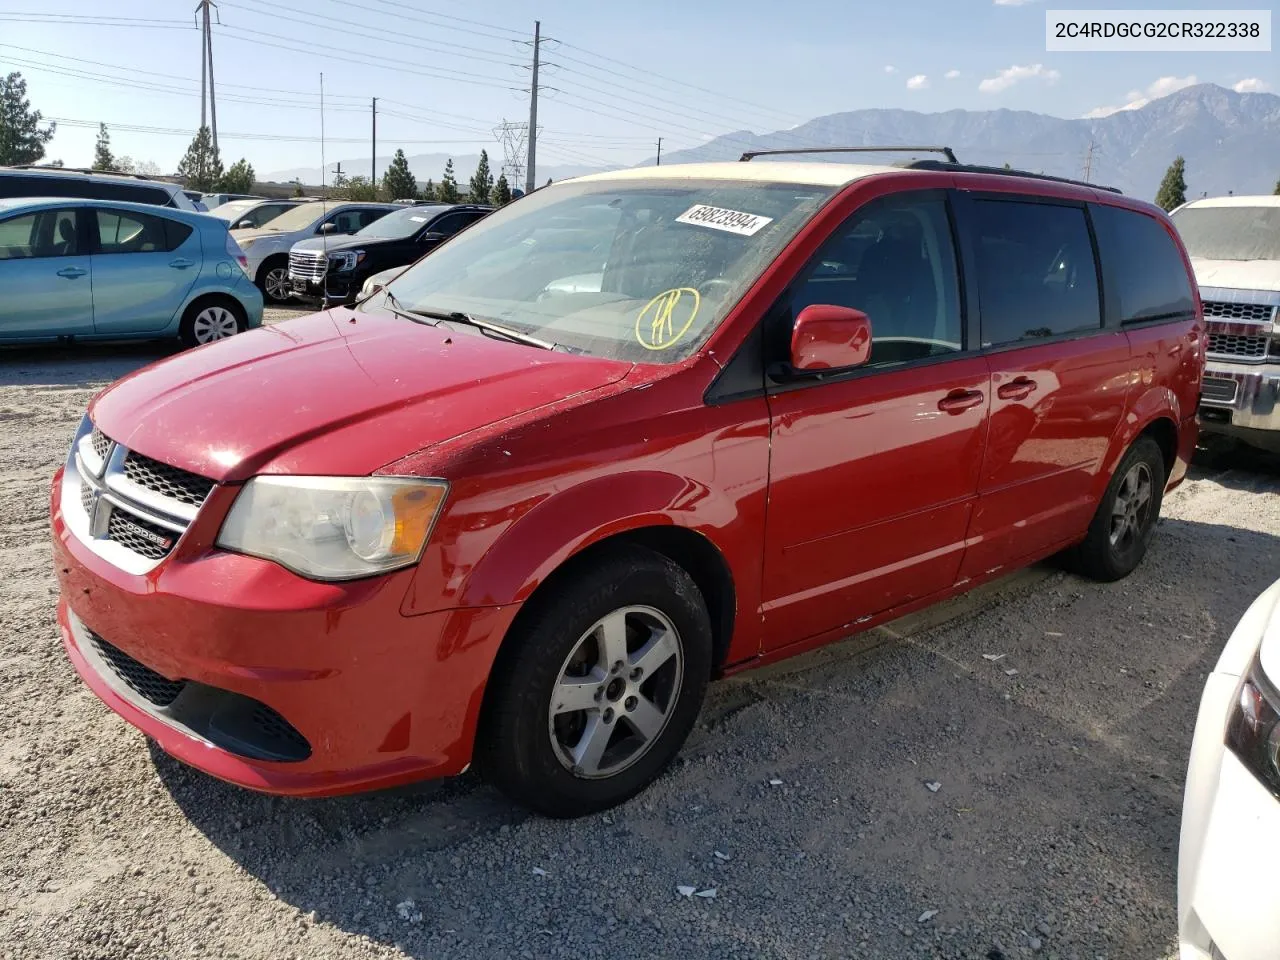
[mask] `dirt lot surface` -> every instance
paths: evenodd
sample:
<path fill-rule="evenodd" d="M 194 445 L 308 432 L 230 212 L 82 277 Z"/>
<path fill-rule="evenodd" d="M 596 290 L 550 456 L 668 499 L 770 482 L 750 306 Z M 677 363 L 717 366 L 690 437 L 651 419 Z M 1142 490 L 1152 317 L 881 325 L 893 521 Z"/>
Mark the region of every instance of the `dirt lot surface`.
<path fill-rule="evenodd" d="M 1125 582 L 1097 586 L 1044 566 L 863 638 L 713 687 L 700 724 L 673 770 L 648 792 L 614 813 L 567 823 L 533 819 L 472 777 L 372 796 L 322 801 L 284 801 L 231 788 L 169 760 L 97 701 L 75 677 L 58 644 L 46 528 L 48 482 L 94 389 L 163 352 L 152 348 L 86 348 L 0 354 L 0 690 L 0 958 L 110 958 L 569 957 L 1164 958 L 1172 955 L 1176 853 L 1183 772 L 1202 681 L 1239 615 L 1280 570 L 1280 473 L 1266 463 L 1238 461 L 1203 466 L 1169 499 L 1147 563 Z M 680 897 L 677 884 L 715 895 Z"/>

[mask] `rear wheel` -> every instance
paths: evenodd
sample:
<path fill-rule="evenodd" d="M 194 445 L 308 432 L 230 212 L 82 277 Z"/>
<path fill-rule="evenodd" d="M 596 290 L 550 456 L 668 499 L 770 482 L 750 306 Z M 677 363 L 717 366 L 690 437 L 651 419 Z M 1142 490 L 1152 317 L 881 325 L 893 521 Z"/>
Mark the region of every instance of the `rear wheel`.
<path fill-rule="evenodd" d="M 476 750 L 478 772 L 517 801 L 549 817 L 578 817 L 628 800 L 655 779 L 677 753 L 694 724 L 711 670 L 711 629 L 704 600 L 687 572 L 666 558 L 640 547 L 614 551 L 556 590 L 508 642 L 491 679 Z"/>
<path fill-rule="evenodd" d="M 188 307 L 180 326 L 180 337 L 185 345 L 192 347 L 227 338 L 245 330 L 247 325 L 245 313 L 238 303 L 230 299 L 200 300 Z"/>
<path fill-rule="evenodd" d="M 276 257 L 267 260 L 259 270 L 257 284 L 268 302 L 276 305 L 288 302 L 292 297 L 288 275 L 288 260 L 283 257 Z"/>
<path fill-rule="evenodd" d="M 1141 436 L 1132 445 L 1116 470 L 1100 503 L 1085 540 L 1076 549 L 1070 560 L 1079 573 L 1099 581 L 1114 581 L 1128 575 L 1144 558 L 1159 515 L 1165 481 L 1165 465 L 1161 449 L 1150 436 Z"/>

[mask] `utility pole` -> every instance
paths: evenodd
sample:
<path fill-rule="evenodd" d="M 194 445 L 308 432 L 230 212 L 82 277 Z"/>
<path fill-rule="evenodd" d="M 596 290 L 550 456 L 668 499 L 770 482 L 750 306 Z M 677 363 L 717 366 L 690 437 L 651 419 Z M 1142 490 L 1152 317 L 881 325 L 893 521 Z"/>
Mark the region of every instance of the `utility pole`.
<path fill-rule="evenodd" d="M 540 32 L 540 21 L 535 21 L 530 99 L 530 117 L 528 129 L 528 145 L 526 175 L 526 194 L 530 194 L 535 190 L 536 170 L 537 105 L 539 89 L 539 69 L 541 37 Z"/>
<path fill-rule="evenodd" d="M 1092 164 L 1095 147 L 1095 142 L 1091 139 L 1085 159 L 1084 176 L 1085 182 L 1090 182 Z"/>
<path fill-rule="evenodd" d="M 216 110 L 216 91 L 213 70 L 212 37 L 210 9 L 216 10 L 218 5 L 211 0 L 200 0 L 196 9 L 201 18 L 202 44 L 202 55 L 201 127 L 206 126 L 206 76 L 207 80 L 208 114 L 211 123 L 212 143 L 215 154 L 218 149 Z"/>
<path fill-rule="evenodd" d="M 656 165 L 660 166 L 661 161 L 662 137 L 657 138 L 657 160 Z"/>
<path fill-rule="evenodd" d="M 377 115 L 376 111 L 378 98 L 374 97 L 372 100 L 372 143 L 371 166 L 371 182 L 376 188 L 378 177 L 377 178 L 376 159 L 377 127 L 376 123 Z"/>

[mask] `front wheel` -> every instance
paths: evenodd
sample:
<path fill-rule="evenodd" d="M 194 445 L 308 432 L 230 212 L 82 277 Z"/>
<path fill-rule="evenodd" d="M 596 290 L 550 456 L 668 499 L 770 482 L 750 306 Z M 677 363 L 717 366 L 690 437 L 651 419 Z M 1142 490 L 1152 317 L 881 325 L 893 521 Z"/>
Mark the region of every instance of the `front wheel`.
<path fill-rule="evenodd" d="M 247 322 L 243 310 L 231 300 L 208 300 L 190 305 L 180 323 L 180 338 L 187 347 L 194 347 L 224 339 L 246 330 Z"/>
<path fill-rule="evenodd" d="M 555 591 L 505 645 L 490 683 L 476 749 L 476 761 L 480 774 L 517 801 L 549 817 L 580 817 L 622 803 L 652 783 L 677 753 L 696 720 L 711 670 L 711 628 L 705 602 L 689 575 L 675 563 L 652 551 L 629 547 L 610 554 Z"/>
<path fill-rule="evenodd" d="M 1150 436 L 1141 436 L 1134 442 L 1118 466 L 1098 507 L 1085 540 L 1074 550 L 1073 565 L 1082 575 L 1104 582 L 1121 579 L 1137 567 L 1145 555 L 1159 515 L 1165 481 L 1165 465 L 1161 449 Z"/>
<path fill-rule="evenodd" d="M 292 299 L 292 292 L 289 281 L 287 260 L 283 258 L 268 261 L 259 272 L 258 285 L 266 300 L 273 305 L 285 304 Z"/>

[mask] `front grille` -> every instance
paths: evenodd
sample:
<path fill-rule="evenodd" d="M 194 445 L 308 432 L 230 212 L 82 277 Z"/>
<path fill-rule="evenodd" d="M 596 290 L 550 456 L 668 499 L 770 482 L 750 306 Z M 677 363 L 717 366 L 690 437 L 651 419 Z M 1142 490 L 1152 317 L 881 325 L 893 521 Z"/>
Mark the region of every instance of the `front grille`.
<path fill-rule="evenodd" d="M 309 744 L 305 737 L 280 714 L 266 704 L 258 702 L 254 708 L 249 720 L 261 735 L 261 743 L 271 745 L 274 752 L 286 756 L 300 755 L 304 759 L 310 752 Z"/>
<path fill-rule="evenodd" d="M 1226 357 L 1246 359 L 1262 359 L 1266 357 L 1269 338 L 1265 336 L 1247 336 L 1217 333 L 1210 333 L 1208 337 L 1208 353 Z"/>
<path fill-rule="evenodd" d="M 1233 403 L 1236 397 L 1237 385 L 1236 381 L 1230 379 L 1205 377 L 1202 381 L 1201 394 L 1202 399 L 1215 402 L 1226 403 Z"/>
<path fill-rule="evenodd" d="M 186 681 L 172 681 L 164 677 L 117 648 L 95 633 L 89 630 L 89 637 L 95 649 L 117 677 L 131 689 L 157 707 L 167 707 L 174 702 L 186 686 Z"/>
<path fill-rule="evenodd" d="M 86 482 L 82 481 L 80 489 L 80 499 L 82 507 L 87 514 L 92 514 L 94 499 L 93 488 Z"/>
<path fill-rule="evenodd" d="M 92 431 L 90 440 L 92 448 L 100 461 L 105 462 L 109 452 L 112 441 L 95 426 Z"/>
<path fill-rule="evenodd" d="M 323 278 L 326 271 L 326 259 L 324 254 L 295 253 L 291 252 L 289 256 L 289 277 L 294 278 L 315 281 Z"/>
<path fill-rule="evenodd" d="M 1269 322 L 1272 318 L 1272 314 L 1275 308 L 1269 304 L 1260 304 L 1223 301 L 1205 301 L 1203 305 L 1205 318 L 1236 321 Z"/>
<path fill-rule="evenodd" d="M 177 539 L 177 534 L 160 527 L 130 513 L 117 509 L 113 509 L 108 520 L 107 538 L 148 559 L 161 560 L 170 553 Z"/>
<path fill-rule="evenodd" d="M 124 474 L 130 480 L 149 491 L 191 506 L 200 506 L 214 487 L 214 481 L 195 474 L 160 462 L 131 451 L 124 460 Z"/>

